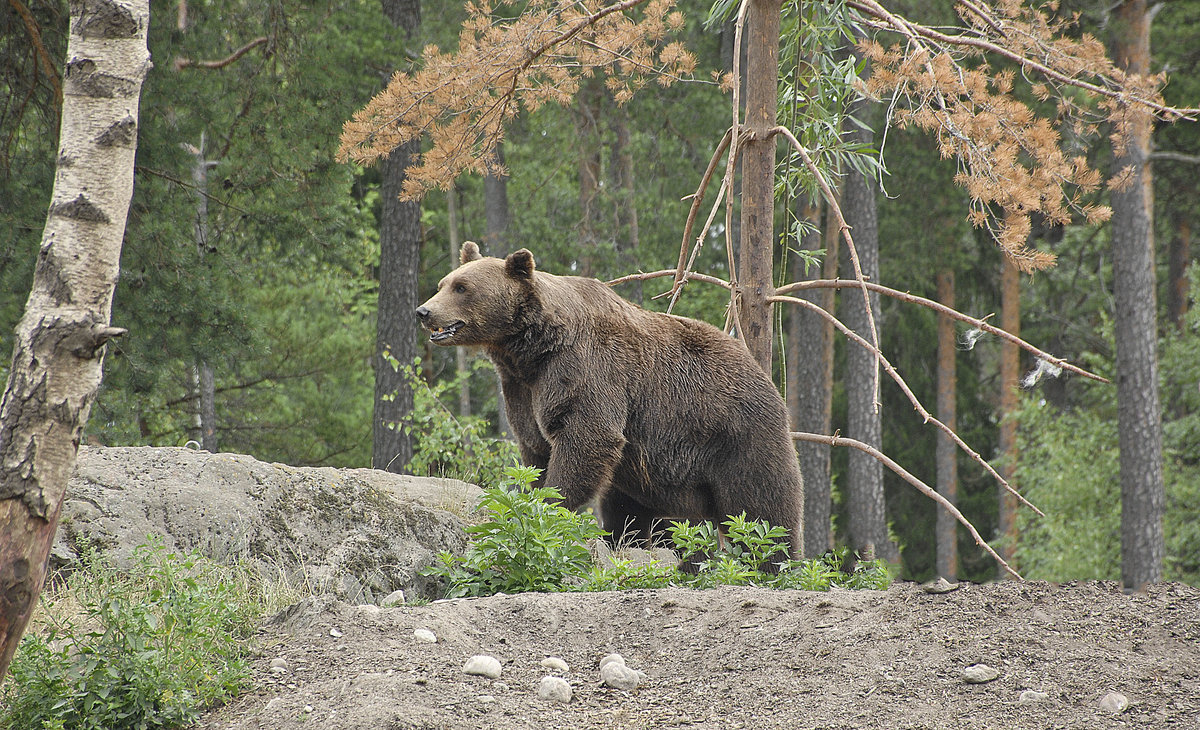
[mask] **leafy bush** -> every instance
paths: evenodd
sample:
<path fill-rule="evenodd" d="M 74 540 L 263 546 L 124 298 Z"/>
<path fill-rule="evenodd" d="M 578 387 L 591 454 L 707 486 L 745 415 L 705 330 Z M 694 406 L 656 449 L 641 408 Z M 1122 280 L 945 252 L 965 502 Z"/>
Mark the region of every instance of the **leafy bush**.
<path fill-rule="evenodd" d="M 480 507 L 490 515 L 485 522 L 466 529 L 477 537 L 462 557 L 443 552 L 427 573 L 447 580 L 449 597 L 490 595 L 499 592 L 584 590 L 594 591 L 675 586 L 705 588 L 717 585 L 754 585 L 827 591 L 831 586 L 885 589 L 892 579 L 883 561 L 862 561 L 849 570 L 846 550 L 814 560 L 785 560 L 787 529 L 738 515 L 724 521 L 726 540 L 722 541 L 712 523 L 675 522 L 669 530 L 675 547 L 696 568 L 694 573 L 684 573 L 675 566 L 654 562 L 638 564 L 613 556 L 604 564 L 592 565 L 588 543 L 605 535 L 590 515 L 577 513 L 559 505 L 560 493 L 552 488 L 529 489 L 539 473 L 535 468 L 506 468 L 507 484 L 487 489 Z"/>
<path fill-rule="evenodd" d="M 390 428 L 401 428 L 413 437 L 413 457 L 405 467 L 411 474 L 453 477 L 485 487 L 496 485 L 502 480 L 504 468 L 517 462 L 518 454 L 515 445 L 509 440 L 487 436 L 488 421 L 480 416 L 456 416 L 443 404 L 442 399 L 448 392 L 456 393 L 465 386 L 474 371 L 490 367 L 486 361 L 477 360 L 471 369 L 431 385 L 419 375 L 420 359 L 416 358 L 411 365 L 403 365 L 386 351 L 385 356 L 392 367 L 401 372 L 413 390 L 414 408 L 401 423 L 388 424 Z"/>
<path fill-rule="evenodd" d="M 591 515 L 577 513 L 549 500 L 559 501 L 563 496 L 553 488 L 530 489 L 540 470 L 530 467 L 508 467 L 503 470 L 509 483 L 486 489 L 480 506 L 492 516 L 488 521 L 465 528 L 475 539 L 466 554 L 460 557 L 443 552 L 429 573 L 448 579 L 448 597 L 490 595 L 498 592 L 553 591 L 561 590 L 572 580 L 579 580 L 588 570 L 592 561 L 587 542 L 604 534 Z"/>
<path fill-rule="evenodd" d="M 4 689 L 0 728 L 7 730 L 111 730 L 183 727 L 197 720 L 201 709 L 227 700 L 244 685 L 249 675 L 243 645 L 252 635 L 261 611 L 243 575 L 196 555 L 180 556 L 168 551 L 154 538 L 135 551 L 132 568 L 121 572 L 97 560 L 71 576 L 55 601 L 47 603 L 44 626 L 26 635 L 12 664 L 11 677 Z M 64 615 L 73 604 L 79 605 L 74 616 Z"/>

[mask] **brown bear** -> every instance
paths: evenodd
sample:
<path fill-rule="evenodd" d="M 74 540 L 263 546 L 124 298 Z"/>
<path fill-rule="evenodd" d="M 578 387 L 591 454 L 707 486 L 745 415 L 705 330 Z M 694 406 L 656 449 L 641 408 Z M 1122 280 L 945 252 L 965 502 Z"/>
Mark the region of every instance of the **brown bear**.
<path fill-rule="evenodd" d="M 478 247 L 469 241 L 461 249 L 461 265 L 439 282 L 437 293 L 415 311 L 434 344 L 483 347 L 499 373 L 509 421 L 524 462 L 543 469 L 539 484 L 560 489 L 565 506 L 576 510 L 599 497 L 600 522 L 615 544 L 651 539 L 656 520 L 663 518 L 720 521 L 741 513 L 789 529 L 793 557 L 801 557 L 803 504 L 802 480 L 783 402 L 774 385 L 741 343 L 705 322 L 645 310 L 623 299 L 598 280 L 574 276 L 559 276 L 535 270 L 534 256 L 524 248 L 503 259 L 481 256 Z"/>

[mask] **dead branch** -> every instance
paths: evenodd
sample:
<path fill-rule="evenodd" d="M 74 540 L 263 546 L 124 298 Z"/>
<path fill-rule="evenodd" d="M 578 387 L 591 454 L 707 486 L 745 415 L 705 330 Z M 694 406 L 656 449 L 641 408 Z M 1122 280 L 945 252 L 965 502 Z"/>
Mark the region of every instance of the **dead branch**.
<path fill-rule="evenodd" d="M 695 220 L 720 157 L 729 145 L 732 138 L 732 130 L 727 130 L 713 154 L 703 175 L 695 193 L 691 197 L 691 203 L 683 234 L 675 282 L 670 292 L 673 306 L 675 299 L 675 294 L 683 285 L 687 278 L 684 267 L 687 259 L 688 244 L 691 236 Z"/>
<path fill-rule="evenodd" d="M 9 0 L 9 4 L 22 19 L 38 59 L 49 79 L 55 95 L 56 107 L 61 108 L 63 98 L 62 85 L 54 63 L 45 47 L 38 24 L 29 9 L 19 0 Z"/>
<path fill-rule="evenodd" d="M 1093 380 L 1104 383 L 1111 383 L 1108 379 L 1081 368 L 1064 359 L 1052 355 L 1042 350 L 1002 329 L 989 324 L 985 320 L 972 317 L 940 303 L 929 299 L 870 282 L 861 283 L 854 281 L 837 279 L 835 280 L 815 280 L 791 283 L 778 287 L 775 292 L 776 296 L 809 289 L 837 289 L 864 286 L 868 289 L 905 302 L 917 304 L 949 316 L 1021 347 L 1036 357 L 1053 365 Z"/>
<path fill-rule="evenodd" d="M 841 233 L 848 246 L 848 251 L 854 270 L 856 281 L 865 283 L 858 254 L 850 232 L 850 226 L 846 223 L 838 201 L 824 177 L 811 158 L 807 151 L 790 130 L 783 126 L 777 126 L 768 131 L 770 135 L 781 134 L 789 141 L 817 182 L 824 198 L 838 222 Z M 880 378 L 878 365 L 882 357 L 879 347 L 879 335 L 867 289 L 864 285 L 863 290 L 864 303 L 873 347 L 871 348 L 877 355 L 877 364 L 873 379 L 874 387 L 873 397 L 877 411 L 880 406 Z"/>
<path fill-rule="evenodd" d="M 1028 501 L 977 452 L 971 448 L 951 429 L 934 416 L 923 406 L 899 373 L 881 352 L 831 314 L 816 304 L 800 298 L 783 296 L 768 297 L 768 302 L 787 302 L 797 304 L 820 314 L 849 338 L 871 351 L 889 375 L 899 386 L 914 407 L 926 423 L 932 423 L 949 437 L 956 445 L 976 462 L 1006 490 L 1040 516 L 1045 516 L 1043 512 Z"/>
<path fill-rule="evenodd" d="M 606 282 L 607 286 L 613 286 L 631 281 L 642 281 L 677 274 L 678 269 L 666 269 L 653 272 L 645 272 L 623 276 Z M 731 288 L 730 283 L 720 278 L 687 270 L 684 275 L 685 280 L 695 280 L 717 285 L 727 289 Z M 654 297 L 659 298 L 671 292 L 670 290 Z"/>
<path fill-rule="evenodd" d="M 174 70 L 179 71 L 188 68 L 221 69 L 233 63 L 253 49 L 268 42 L 268 37 L 263 36 L 254 39 L 223 59 L 212 61 L 197 61 L 182 57 L 177 57 L 174 62 Z"/>
<path fill-rule="evenodd" d="M 926 496 L 938 503 L 969 531 L 978 546 L 982 548 L 1010 574 L 1020 581 L 1025 579 L 1016 571 L 983 539 L 975 528 L 956 507 L 943 496 L 906 470 L 889 457 L 871 446 L 860 441 L 843 437 L 836 434 L 832 436 L 799 432 L 790 432 L 793 440 L 855 448 L 868 454 L 882 463 Z"/>

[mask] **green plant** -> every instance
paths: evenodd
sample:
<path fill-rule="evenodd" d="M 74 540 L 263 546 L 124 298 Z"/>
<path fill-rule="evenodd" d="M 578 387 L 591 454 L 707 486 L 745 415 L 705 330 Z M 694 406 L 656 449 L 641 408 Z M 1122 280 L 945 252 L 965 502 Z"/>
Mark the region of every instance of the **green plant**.
<path fill-rule="evenodd" d="M 505 482 L 485 490 L 480 506 L 491 518 L 466 530 L 475 539 L 462 557 L 443 552 L 427 573 L 448 580 L 448 597 L 490 595 L 498 592 L 559 591 L 583 579 L 590 569 L 591 559 L 588 542 L 604 534 L 591 515 L 577 513 L 558 504 L 563 495 L 550 487 L 530 488 L 541 470 L 531 467 L 506 467 L 503 471 Z"/>
<path fill-rule="evenodd" d="M 246 683 L 249 673 L 243 650 L 262 612 L 254 591 L 248 589 L 246 573 L 218 565 L 198 555 L 176 555 L 154 537 L 135 551 L 131 568 L 122 572 L 97 559 L 69 577 L 64 590 L 44 606 L 47 617 L 25 637 L 12 665 L 12 675 L 4 690 L 0 728 L 7 730 L 111 730 L 183 727 L 197 720 L 200 709 L 228 700 Z M 58 610 L 78 604 L 73 616 Z"/>
<path fill-rule="evenodd" d="M 403 374 L 413 391 L 413 410 L 402 422 L 389 424 L 389 428 L 401 428 L 413 437 L 413 456 L 406 466 L 409 473 L 453 477 L 487 487 L 497 485 L 502 480 L 504 467 L 518 462 L 517 448 L 510 440 L 487 436 L 488 422 L 479 416 L 455 416 L 441 401 L 448 391 L 457 392 L 467 384 L 473 372 L 490 367 L 486 361 L 476 360 L 471 369 L 458 373 L 452 378 L 429 384 L 420 375 L 420 358 L 416 358 L 411 365 L 403 365 L 386 350 L 384 356 L 392 367 Z"/>

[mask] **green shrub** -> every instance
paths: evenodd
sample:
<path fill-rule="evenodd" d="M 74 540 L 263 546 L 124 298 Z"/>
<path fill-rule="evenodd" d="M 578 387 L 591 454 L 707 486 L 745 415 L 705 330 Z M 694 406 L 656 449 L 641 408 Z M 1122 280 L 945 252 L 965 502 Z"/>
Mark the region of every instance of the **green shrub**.
<path fill-rule="evenodd" d="M 706 588 L 718 585 L 754 585 L 827 591 L 831 586 L 885 589 L 892 579 L 883 561 L 861 561 L 849 570 L 846 550 L 814 560 L 796 561 L 786 559 L 786 529 L 746 518 L 745 513 L 724 521 L 726 539 L 722 541 L 712 523 L 675 522 L 669 531 L 677 551 L 696 568 L 694 572 L 681 572 L 676 566 L 654 562 L 638 564 L 611 555 L 606 563 L 592 564 L 588 543 L 605 535 L 590 515 L 576 513 L 556 503 L 562 496 L 552 488 L 529 489 L 539 472 L 535 468 L 506 468 L 507 484 L 487 489 L 481 504 L 489 519 L 466 529 L 476 538 L 462 557 L 443 552 L 427 573 L 448 581 L 447 597 L 490 595 L 499 592 L 584 590 L 595 591 L 676 586 Z"/>
<path fill-rule="evenodd" d="M 519 461 L 516 446 L 510 440 L 488 436 L 488 421 L 480 416 L 455 416 L 442 402 L 448 392 L 457 393 L 468 381 L 473 372 L 491 367 L 485 360 L 476 360 L 471 369 L 457 374 L 452 378 L 429 384 L 419 375 L 420 359 L 415 359 L 411 365 L 403 365 L 385 350 L 384 356 L 394 369 L 402 373 L 413 392 L 414 406 L 411 412 L 402 422 L 388 424 L 389 428 L 401 428 L 413 437 L 413 457 L 405 467 L 409 474 L 452 477 L 486 487 L 494 486 L 502 481 L 504 468 Z"/>
<path fill-rule="evenodd" d="M 47 602 L 44 629 L 27 633 L 15 657 L 4 692 L 0 728 L 7 730 L 111 730 L 183 727 L 195 721 L 203 708 L 224 702 L 243 687 L 250 673 L 243 652 L 261 613 L 245 575 L 196 555 L 180 556 L 167 550 L 154 538 L 136 550 L 131 568 L 123 572 L 94 559 L 86 569 L 75 572 L 53 602 Z M 77 604 L 78 610 L 67 616 L 66 609 Z"/>

